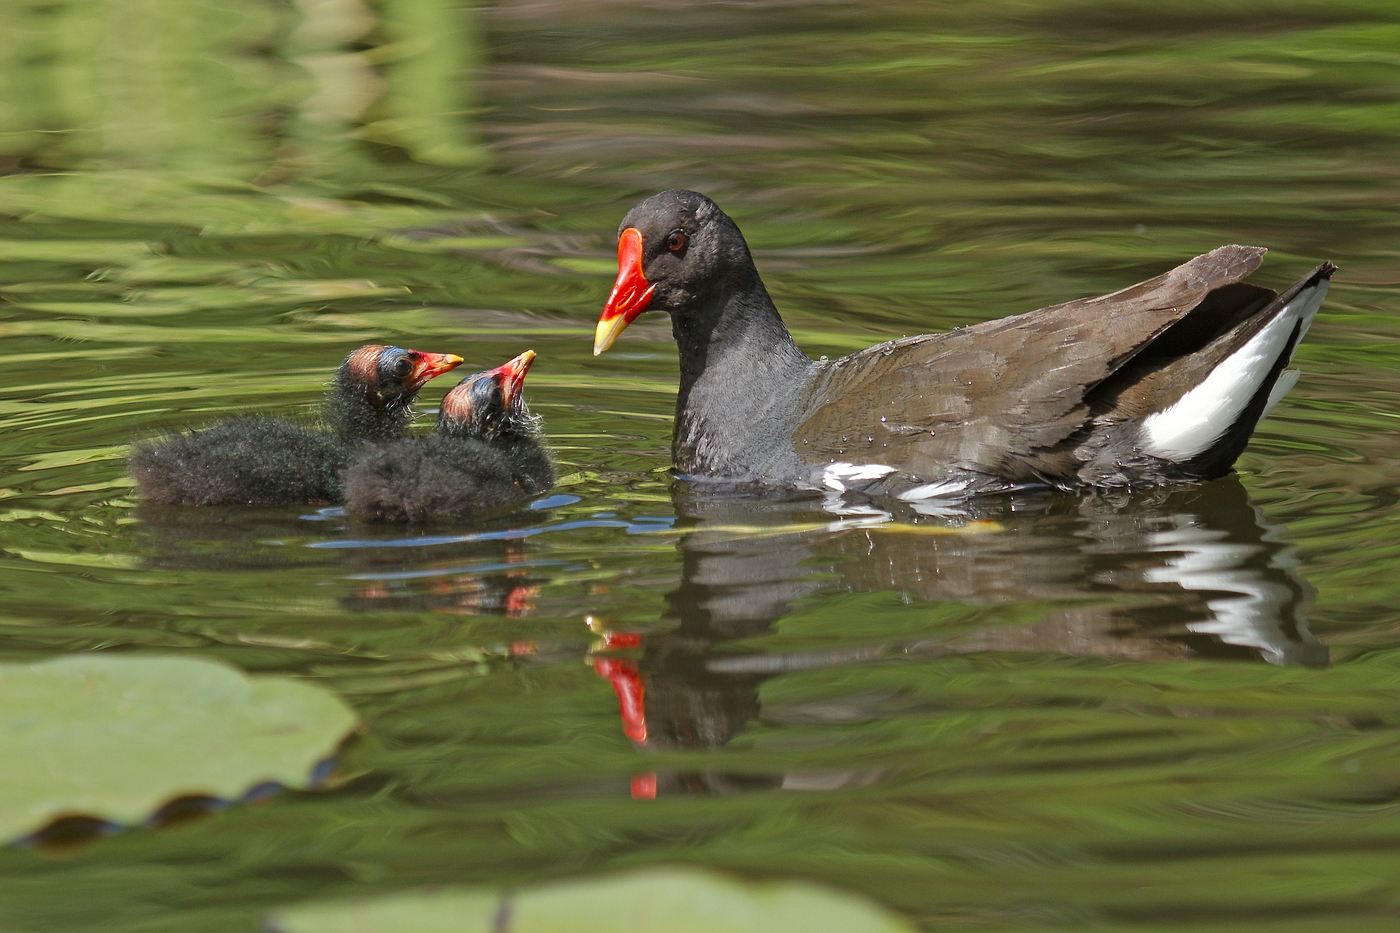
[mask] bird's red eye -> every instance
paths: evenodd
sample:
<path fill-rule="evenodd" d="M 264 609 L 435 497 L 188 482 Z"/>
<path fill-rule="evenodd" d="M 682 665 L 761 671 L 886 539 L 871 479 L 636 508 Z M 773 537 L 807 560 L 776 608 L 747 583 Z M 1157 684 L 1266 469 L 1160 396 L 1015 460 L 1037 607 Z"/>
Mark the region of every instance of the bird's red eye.
<path fill-rule="evenodd" d="M 667 238 L 665 242 L 665 247 L 671 252 L 678 253 L 686 247 L 687 237 L 682 231 L 677 230 L 671 233 Z"/>

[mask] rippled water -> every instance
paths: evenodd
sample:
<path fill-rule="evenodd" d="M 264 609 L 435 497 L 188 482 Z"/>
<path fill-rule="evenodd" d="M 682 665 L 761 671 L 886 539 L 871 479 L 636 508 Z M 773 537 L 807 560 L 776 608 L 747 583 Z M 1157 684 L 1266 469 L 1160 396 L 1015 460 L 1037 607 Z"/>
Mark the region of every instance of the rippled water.
<path fill-rule="evenodd" d="M 1400 351 L 1400 22 L 1391 3 L 602 4 L 508 3 L 475 11 L 443 50 L 395 59 L 393 26 L 301 28 L 292 9 L 246 0 L 215 10 L 170 0 L 118 18 L 98 2 L 0 11 L 12 41 L 0 63 L 6 87 L 47 89 L 0 113 L 0 654 L 17 660 L 82 650 L 190 652 L 314 679 L 348 699 L 367 724 L 341 755 L 338 786 L 98 841 L 65 855 L 0 850 L 0 927 L 28 930 L 251 930 L 266 909 L 320 895 L 398 890 L 422 882 L 507 883 L 676 860 L 822 881 L 869 894 L 932 929 L 1391 930 L 1400 908 L 1400 522 Z M 758 500 L 691 488 L 668 474 L 676 356 L 664 321 L 643 318 L 600 360 L 590 356 L 592 324 L 611 283 L 616 223 L 635 199 L 671 185 L 708 191 L 742 224 L 775 299 L 809 354 L 834 353 L 1121 287 L 1226 241 L 1271 247 L 1257 280 L 1279 288 L 1325 257 L 1343 270 L 1298 357 L 1306 376 L 1258 432 L 1234 476 L 1203 486 L 1130 495 L 993 498 L 941 514 L 834 512 L 813 500 Z M 133 500 L 122 457 L 129 441 L 244 409 L 309 413 L 343 353 L 370 338 L 459 354 L 484 367 L 532 346 L 541 355 L 526 387 L 560 465 L 561 486 L 527 509 L 474 526 L 415 529 L 355 526 L 334 509 L 156 509 Z"/>

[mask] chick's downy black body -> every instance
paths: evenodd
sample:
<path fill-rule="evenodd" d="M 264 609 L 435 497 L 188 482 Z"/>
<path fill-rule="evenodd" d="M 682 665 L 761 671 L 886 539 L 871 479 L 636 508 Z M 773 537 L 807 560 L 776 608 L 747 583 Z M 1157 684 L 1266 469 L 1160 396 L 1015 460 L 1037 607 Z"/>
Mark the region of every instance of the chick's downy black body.
<path fill-rule="evenodd" d="M 345 474 L 346 509 L 353 515 L 371 521 L 439 522 L 466 519 L 523 502 L 548 490 L 555 482 L 555 471 L 543 446 L 537 419 L 530 415 L 519 390 L 534 355 L 529 350 L 500 368 L 468 377 L 444 397 L 437 432 L 429 437 L 411 438 L 369 448 L 350 465 Z"/>
<path fill-rule="evenodd" d="M 412 414 L 410 404 L 426 381 L 461 364 L 461 357 L 370 345 L 352 352 L 338 370 L 325 401 L 326 430 L 294 421 L 255 416 L 236 417 L 203 429 L 179 433 L 136 445 L 128 463 L 141 497 L 154 502 L 184 505 L 274 505 L 337 502 L 343 498 L 342 474 L 354 453 L 367 443 L 401 437 Z"/>
<path fill-rule="evenodd" d="M 346 476 L 346 508 L 352 514 L 371 521 L 405 521 L 422 523 L 465 519 L 530 499 L 553 486 L 553 468 L 537 441 L 520 439 L 505 447 L 477 438 L 466 438 L 437 434 L 426 437 L 409 439 L 368 452 L 349 467 Z"/>
<path fill-rule="evenodd" d="M 136 447 L 129 464 L 140 495 L 147 500 L 168 504 L 195 505 L 269 505 L 336 501 L 340 494 L 340 474 L 349 455 L 350 445 L 338 436 L 291 421 L 252 416 L 233 418 L 201 430 L 180 433 Z"/>

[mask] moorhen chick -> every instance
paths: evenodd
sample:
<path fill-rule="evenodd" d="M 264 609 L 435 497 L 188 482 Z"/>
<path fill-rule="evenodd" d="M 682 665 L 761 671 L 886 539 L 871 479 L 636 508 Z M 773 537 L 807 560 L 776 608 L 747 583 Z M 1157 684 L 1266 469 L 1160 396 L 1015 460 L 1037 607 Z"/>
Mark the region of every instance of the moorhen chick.
<path fill-rule="evenodd" d="M 672 440 L 677 471 L 695 478 L 894 495 L 908 501 L 1043 485 L 1063 488 L 1139 486 L 1212 479 L 1229 471 L 1258 422 L 1297 379 L 1284 368 L 1320 306 L 1335 267 L 1326 261 L 1281 294 L 1241 281 L 1258 267 L 1265 249 L 1225 245 L 1150 280 L 1105 296 L 1086 298 L 953 331 L 894 340 L 829 362 L 809 359 L 794 342 L 772 303 L 737 225 L 710 200 L 697 192 L 670 189 L 636 204 L 619 226 L 618 275 L 597 326 L 594 354 L 603 353 L 638 314 L 650 308 L 670 313 L 680 359 L 680 385 Z"/>
<path fill-rule="evenodd" d="M 257 416 L 238 416 L 203 429 L 176 434 L 136 445 L 128 463 L 140 495 L 154 502 L 185 505 L 275 505 L 338 502 L 342 497 L 341 475 L 356 447 L 371 442 L 386 442 L 402 437 L 412 414 L 411 403 L 427 380 L 460 366 L 462 357 L 370 344 L 353 351 L 340 366 L 325 399 L 324 416 L 330 430 L 319 430 L 296 422 Z"/>
<path fill-rule="evenodd" d="M 344 474 L 346 510 L 356 517 L 373 521 L 441 522 L 462 519 L 524 501 L 548 490 L 555 482 L 554 470 L 542 443 L 538 418 L 529 413 L 520 388 L 536 354 L 530 349 L 498 368 L 469 376 L 443 397 L 436 434 L 407 439 L 369 449 L 351 464 Z"/>

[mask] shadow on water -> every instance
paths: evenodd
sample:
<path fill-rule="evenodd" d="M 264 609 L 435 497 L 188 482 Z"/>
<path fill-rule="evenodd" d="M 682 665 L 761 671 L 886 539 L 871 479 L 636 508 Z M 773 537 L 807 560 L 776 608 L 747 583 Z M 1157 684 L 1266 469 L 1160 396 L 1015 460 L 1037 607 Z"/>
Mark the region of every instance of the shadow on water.
<path fill-rule="evenodd" d="M 874 515 L 836 521 L 813 500 L 757 500 L 678 481 L 672 492 L 680 524 L 681 584 L 667 595 L 662 624 L 643 636 L 607 631 L 594 668 L 611 682 L 618 697 L 624 732 L 639 746 L 649 750 L 722 747 L 751 721 L 763 717 L 759 686 L 774 676 L 805 670 L 983 652 L 1029 652 L 1148 661 L 1210 658 L 1318 667 L 1328 664 L 1328 649 L 1309 632 L 1304 612 L 1313 590 L 1294 572 L 1295 560 L 1276 527 L 1266 524 L 1236 475 L 1209 484 L 1110 497 L 1050 493 L 958 505 L 939 517 Z M 804 599 L 840 592 L 892 591 L 909 601 L 994 604 L 1042 601 L 1061 605 L 1024 624 L 941 633 L 934 631 L 900 641 L 862 641 L 862 619 L 845 619 L 851 644 L 827 650 L 769 653 L 745 652 L 734 643 L 768 633 Z M 675 774 L 660 784 L 660 790 L 719 792 L 805 784 L 801 775 Z M 633 786 L 636 794 L 649 797 L 659 790 L 654 779 Z"/>

